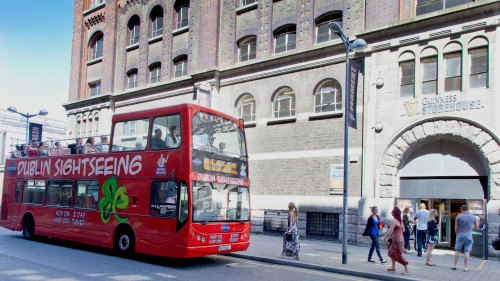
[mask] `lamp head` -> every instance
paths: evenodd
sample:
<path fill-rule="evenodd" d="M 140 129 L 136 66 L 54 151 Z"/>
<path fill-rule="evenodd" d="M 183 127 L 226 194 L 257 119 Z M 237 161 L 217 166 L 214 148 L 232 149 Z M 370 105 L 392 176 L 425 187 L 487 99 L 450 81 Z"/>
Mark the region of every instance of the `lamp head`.
<path fill-rule="evenodd" d="M 342 29 L 340 25 L 336 22 L 331 22 L 329 25 L 330 30 L 335 33 L 339 35 L 343 35 L 344 34 Z"/>
<path fill-rule="evenodd" d="M 39 115 L 40 115 L 44 116 L 48 114 L 48 111 L 43 109 L 39 111 Z"/>
<path fill-rule="evenodd" d="M 6 109 L 10 112 L 17 113 L 17 111 L 16 107 L 12 106 L 10 106 Z"/>
<path fill-rule="evenodd" d="M 350 49 L 356 49 L 361 50 L 367 48 L 368 46 L 365 40 L 360 38 L 358 38 L 351 44 L 349 45 Z"/>

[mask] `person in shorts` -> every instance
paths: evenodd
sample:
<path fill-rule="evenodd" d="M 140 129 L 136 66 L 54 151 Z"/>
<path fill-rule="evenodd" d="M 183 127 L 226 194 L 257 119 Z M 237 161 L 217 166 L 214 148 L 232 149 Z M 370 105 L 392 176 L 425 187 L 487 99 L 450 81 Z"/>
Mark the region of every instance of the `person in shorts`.
<path fill-rule="evenodd" d="M 476 217 L 470 214 L 467 205 L 462 205 L 461 208 L 462 214 L 457 216 L 455 224 L 456 240 L 455 245 L 455 249 L 454 266 L 450 269 L 455 270 L 457 269 L 457 263 L 459 259 L 460 253 L 463 247 L 464 255 L 464 271 L 468 272 L 467 266 L 470 255 L 472 248 L 473 241 L 472 236 L 472 230 L 478 228 L 478 223 Z"/>

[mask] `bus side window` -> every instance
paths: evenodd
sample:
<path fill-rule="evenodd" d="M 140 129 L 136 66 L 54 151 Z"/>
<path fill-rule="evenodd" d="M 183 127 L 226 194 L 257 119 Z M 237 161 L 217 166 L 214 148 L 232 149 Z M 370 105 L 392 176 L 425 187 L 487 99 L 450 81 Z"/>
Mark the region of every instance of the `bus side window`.
<path fill-rule="evenodd" d="M 171 114 L 173 115 L 155 117 L 153 120 L 151 132 L 151 137 L 149 145 L 150 149 L 165 149 L 176 148 L 180 147 L 181 143 L 181 129 L 180 114 Z"/>
<path fill-rule="evenodd" d="M 51 206 L 70 207 L 72 191 L 72 180 L 49 180 L 47 186 L 46 201 L 46 205 Z"/>
<path fill-rule="evenodd" d="M 179 196 L 179 208 L 177 226 L 177 230 L 178 230 L 184 226 L 187 222 L 189 215 L 189 210 L 188 191 L 187 186 L 185 182 L 181 182 Z"/>
<path fill-rule="evenodd" d="M 23 194 L 23 198 L 22 203 L 31 204 L 36 204 L 41 205 L 44 203 L 45 187 L 45 180 L 25 180 L 24 183 Z"/>
<path fill-rule="evenodd" d="M 99 181 L 95 180 L 80 180 L 75 182 L 75 186 L 73 206 L 74 208 L 91 209 L 97 210 L 98 200 Z"/>
<path fill-rule="evenodd" d="M 177 203 L 178 183 L 174 181 L 154 181 L 151 186 L 150 210 L 150 214 L 154 216 L 171 217 L 175 217 L 177 213 Z"/>
<path fill-rule="evenodd" d="M 17 182 L 15 188 L 15 202 L 18 203 L 19 203 L 19 194 L 21 186 L 21 182 Z"/>

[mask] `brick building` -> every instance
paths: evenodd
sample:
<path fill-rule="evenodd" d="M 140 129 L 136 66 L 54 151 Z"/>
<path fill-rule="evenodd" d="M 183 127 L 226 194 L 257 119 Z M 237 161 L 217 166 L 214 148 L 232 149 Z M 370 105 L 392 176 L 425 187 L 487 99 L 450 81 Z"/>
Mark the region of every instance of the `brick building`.
<path fill-rule="evenodd" d="M 335 239 L 341 238 L 342 200 L 340 190 L 330 188 L 331 176 L 343 161 L 343 116 L 345 80 L 345 49 L 340 39 L 328 29 L 328 23 L 336 21 L 351 38 L 362 37 L 372 46 L 364 52 L 350 54 L 362 65 L 358 90 L 358 130 L 349 130 L 349 242 L 366 243 L 366 239 L 360 236 L 370 204 L 385 204 L 388 210 L 397 200 L 396 188 L 387 182 L 387 172 L 398 173 L 382 165 L 381 155 L 397 140 L 397 130 L 413 118 L 403 117 L 395 108 L 400 105 L 398 74 L 401 67 L 423 48 L 419 44 L 448 37 L 449 41 L 459 34 L 484 33 L 492 49 L 498 21 L 496 1 L 448 0 L 433 1 L 407 0 L 204 0 L 88 0 L 75 2 L 74 29 L 69 100 L 65 106 L 70 120 L 70 137 L 109 134 L 112 114 L 189 102 L 201 104 L 244 119 L 250 160 L 253 230 L 257 232 L 277 232 L 282 225 L 283 211 L 290 200 L 299 204 L 300 232 L 302 236 Z M 483 26 L 480 19 L 487 10 L 489 19 Z M 380 132 L 373 129 L 378 121 L 385 127 Z M 493 81 L 489 80 L 487 93 L 493 93 Z M 446 32 L 448 25 L 459 31 Z M 422 37 L 420 33 L 439 35 Z M 485 43 L 473 42 L 480 48 Z M 424 121 L 415 119 L 415 125 Z M 490 61 L 495 57 L 489 52 Z"/>

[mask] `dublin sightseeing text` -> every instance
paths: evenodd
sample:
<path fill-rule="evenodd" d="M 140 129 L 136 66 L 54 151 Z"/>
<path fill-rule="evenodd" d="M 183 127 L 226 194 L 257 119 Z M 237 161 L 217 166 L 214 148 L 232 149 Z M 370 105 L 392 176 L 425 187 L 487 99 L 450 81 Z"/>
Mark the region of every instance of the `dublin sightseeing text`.
<path fill-rule="evenodd" d="M 138 174 L 143 169 L 142 159 L 142 155 L 129 156 L 131 155 L 122 155 L 124 156 L 96 157 L 75 158 L 61 159 L 36 159 L 17 162 L 17 176 L 83 176 L 103 176 L 114 175 L 133 176 Z"/>

